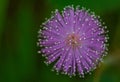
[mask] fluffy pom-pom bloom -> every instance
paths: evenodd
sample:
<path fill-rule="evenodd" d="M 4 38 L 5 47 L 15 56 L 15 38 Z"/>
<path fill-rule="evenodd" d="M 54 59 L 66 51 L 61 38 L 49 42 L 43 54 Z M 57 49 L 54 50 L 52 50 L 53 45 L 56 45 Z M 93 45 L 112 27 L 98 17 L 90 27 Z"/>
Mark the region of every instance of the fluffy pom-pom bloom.
<path fill-rule="evenodd" d="M 108 49 L 106 44 L 108 39 L 106 27 L 105 25 L 104 27 L 99 19 L 99 16 L 95 16 L 94 13 L 93 13 L 86 9 L 77 7 L 78 8 L 74 9 L 73 6 L 68 6 L 63 10 L 62 14 L 57 10 L 56 9 L 55 14 L 43 24 L 43 29 L 40 29 L 39 34 L 39 39 L 38 44 L 41 48 L 40 52 L 46 57 L 46 63 L 49 64 L 53 62 L 56 62 L 53 68 L 58 72 L 62 72 L 62 73 L 70 75 L 70 76 L 78 74 L 83 77 L 85 73 L 89 73 L 92 70 L 94 70 L 101 60 L 106 54 Z"/>

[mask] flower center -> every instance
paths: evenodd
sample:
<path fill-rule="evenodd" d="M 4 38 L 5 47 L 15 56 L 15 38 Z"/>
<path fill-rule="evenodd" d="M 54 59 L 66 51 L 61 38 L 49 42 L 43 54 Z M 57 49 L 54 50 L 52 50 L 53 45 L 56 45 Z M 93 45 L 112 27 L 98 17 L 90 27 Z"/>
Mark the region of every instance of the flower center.
<path fill-rule="evenodd" d="M 69 34 L 66 39 L 66 44 L 73 47 L 74 48 L 80 45 L 79 36 L 78 35 L 73 33 L 74 34 Z"/>

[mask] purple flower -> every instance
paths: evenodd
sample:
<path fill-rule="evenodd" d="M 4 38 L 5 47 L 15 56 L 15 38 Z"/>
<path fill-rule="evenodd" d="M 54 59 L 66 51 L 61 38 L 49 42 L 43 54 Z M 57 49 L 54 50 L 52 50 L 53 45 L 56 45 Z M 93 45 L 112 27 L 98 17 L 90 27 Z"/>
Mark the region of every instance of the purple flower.
<path fill-rule="evenodd" d="M 90 11 L 83 8 L 81 10 L 78 6 L 75 10 L 72 6 L 67 6 L 62 13 L 62 15 L 56 10 L 54 15 L 43 24 L 44 28 L 38 32 L 40 37 L 39 42 L 38 42 L 42 49 L 40 50 L 46 58 L 47 58 L 46 63 L 49 64 L 53 62 L 56 62 L 54 66 L 54 69 L 58 72 L 62 72 L 62 73 L 70 75 L 70 76 L 78 74 L 83 77 L 85 73 L 88 73 L 94 69 L 95 69 L 98 64 L 101 60 L 104 55 L 105 57 L 105 55 L 107 51 L 107 47 L 106 45 L 108 37 L 106 33 L 106 26 L 102 26 L 101 22 L 99 20 L 99 15 L 98 17 L 93 14 L 95 13 L 88 12 Z"/>

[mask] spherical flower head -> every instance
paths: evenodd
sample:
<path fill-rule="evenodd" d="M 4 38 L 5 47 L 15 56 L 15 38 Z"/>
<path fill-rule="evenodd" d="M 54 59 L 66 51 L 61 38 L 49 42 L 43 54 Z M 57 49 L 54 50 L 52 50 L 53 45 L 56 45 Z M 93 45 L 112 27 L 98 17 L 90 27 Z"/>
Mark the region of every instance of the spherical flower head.
<path fill-rule="evenodd" d="M 90 12 L 90 11 L 85 9 L 85 8 L 80 9 L 79 7 L 76 7 L 76 9 L 73 8 L 73 6 L 69 6 L 65 7 L 62 13 L 62 14 L 57 10 L 56 10 L 54 15 L 44 23 L 43 24 L 43 29 L 39 31 L 39 41 L 38 43 L 41 48 L 40 52 L 46 57 L 46 63 L 49 64 L 53 62 L 56 62 L 53 68 L 58 72 L 63 72 L 61 73 L 67 74 L 71 76 L 78 74 L 83 77 L 85 73 L 89 73 L 90 71 L 94 70 L 99 63 L 103 57 L 107 52 L 107 45 L 106 45 L 108 38 L 107 33 L 106 26 L 103 26 L 101 22 L 99 20 L 99 16 L 95 16 L 94 13 Z"/>

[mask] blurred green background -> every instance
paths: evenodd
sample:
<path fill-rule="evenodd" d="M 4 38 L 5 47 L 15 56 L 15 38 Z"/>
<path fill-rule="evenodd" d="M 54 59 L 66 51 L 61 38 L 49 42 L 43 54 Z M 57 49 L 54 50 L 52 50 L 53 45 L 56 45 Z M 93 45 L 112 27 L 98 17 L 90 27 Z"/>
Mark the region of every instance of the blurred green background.
<path fill-rule="evenodd" d="M 120 0 L 0 0 L 0 76 L 0 82 L 120 82 Z M 97 69 L 93 71 L 91 75 L 87 74 L 86 73 L 85 78 L 79 78 L 79 76 L 74 77 L 70 78 L 68 76 L 59 74 L 60 75 L 56 75 L 56 72 L 52 72 L 51 70 L 52 66 L 53 65 L 47 66 L 42 62 L 46 59 L 36 52 L 40 49 L 36 46 L 38 31 L 40 29 L 40 25 L 44 22 L 46 17 L 49 18 L 51 15 L 51 11 L 53 11 L 56 9 L 62 10 L 65 6 L 69 5 L 73 5 L 76 6 L 78 5 L 86 7 L 88 10 L 90 7 L 91 11 L 93 11 L 98 15 L 100 15 L 102 20 L 104 21 L 109 30 L 109 38 L 110 36 L 109 45 L 109 50 L 108 55 L 104 58 L 104 62 L 100 64 Z"/>

